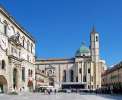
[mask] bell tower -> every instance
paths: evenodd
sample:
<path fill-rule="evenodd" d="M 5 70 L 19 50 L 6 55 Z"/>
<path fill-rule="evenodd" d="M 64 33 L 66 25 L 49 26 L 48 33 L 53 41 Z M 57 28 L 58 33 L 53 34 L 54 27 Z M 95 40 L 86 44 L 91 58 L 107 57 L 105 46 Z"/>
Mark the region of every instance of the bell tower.
<path fill-rule="evenodd" d="M 91 35 L 90 38 L 90 48 L 91 46 L 90 50 L 91 48 L 91 53 L 92 61 L 95 62 L 99 62 L 99 33 L 97 32 L 96 31 L 95 27 L 93 25 L 93 28 L 90 35 Z"/>
<path fill-rule="evenodd" d="M 95 31 L 97 30 L 95 29 L 94 25 L 90 34 L 90 43 L 91 57 L 93 65 L 92 69 L 93 67 L 93 71 L 94 75 L 93 74 L 94 78 L 94 82 L 93 80 L 94 86 L 95 90 L 96 89 L 101 87 L 101 73 L 99 65 L 99 33 Z"/>

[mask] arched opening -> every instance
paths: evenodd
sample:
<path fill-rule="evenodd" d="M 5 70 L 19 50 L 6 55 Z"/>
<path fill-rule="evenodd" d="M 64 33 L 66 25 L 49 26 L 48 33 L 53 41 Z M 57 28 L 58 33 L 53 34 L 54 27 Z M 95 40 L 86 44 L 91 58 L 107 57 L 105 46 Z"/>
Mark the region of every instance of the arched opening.
<path fill-rule="evenodd" d="M 17 70 L 18 69 L 14 68 L 13 73 L 13 88 L 16 89 L 17 87 L 17 83 L 18 79 Z"/>
<path fill-rule="evenodd" d="M 54 86 L 54 79 L 53 78 L 49 78 L 49 84 L 50 86 Z"/>
<path fill-rule="evenodd" d="M 73 82 L 74 80 L 74 74 L 73 70 L 70 70 L 70 82 Z"/>
<path fill-rule="evenodd" d="M 28 87 L 30 92 L 34 91 L 33 90 L 33 83 L 30 79 L 28 82 Z"/>
<path fill-rule="evenodd" d="M 2 75 L 0 75 L 0 93 L 4 93 L 7 92 L 7 82 L 6 78 Z"/>
<path fill-rule="evenodd" d="M 63 73 L 63 82 L 66 82 L 66 70 L 64 70 Z"/>

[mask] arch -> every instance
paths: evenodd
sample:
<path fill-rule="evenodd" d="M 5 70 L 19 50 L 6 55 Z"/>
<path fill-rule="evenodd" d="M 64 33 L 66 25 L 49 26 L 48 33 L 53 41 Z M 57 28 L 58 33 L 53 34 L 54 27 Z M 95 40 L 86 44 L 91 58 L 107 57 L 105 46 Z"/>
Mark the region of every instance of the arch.
<path fill-rule="evenodd" d="M 33 82 L 34 81 L 30 80 L 28 82 L 28 87 L 30 92 L 34 91 L 33 90 Z"/>
<path fill-rule="evenodd" d="M 7 86 L 8 84 L 6 78 L 2 75 L 0 75 L 0 92 L 5 93 L 3 92 L 7 92 Z"/>
<path fill-rule="evenodd" d="M 63 73 L 63 82 L 66 82 L 66 70 L 64 70 Z"/>
<path fill-rule="evenodd" d="M 17 88 L 18 80 L 18 72 L 16 68 L 14 68 L 13 71 L 13 87 L 14 89 Z"/>
<path fill-rule="evenodd" d="M 54 86 L 54 78 L 50 77 L 49 80 L 49 84 L 50 86 Z"/>
<path fill-rule="evenodd" d="M 70 81 L 73 82 L 74 80 L 74 72 L 71 68 L 70 73 Z"/>

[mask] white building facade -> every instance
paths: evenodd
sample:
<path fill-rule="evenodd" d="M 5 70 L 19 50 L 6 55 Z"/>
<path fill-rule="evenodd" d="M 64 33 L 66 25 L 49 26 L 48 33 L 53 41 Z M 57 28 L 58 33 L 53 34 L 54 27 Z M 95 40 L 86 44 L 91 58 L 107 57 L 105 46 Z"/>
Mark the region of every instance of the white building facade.
<path fill-rule="evenodd" d="M 0 91 L 3 92 L 19 91 L 30 91 L 34 89 L 35 85 L 35 47 L 35 42 L 33 38 L 18 24 L 4 8 L 0 6 Z"/>
<path fill-rule="evenodd" d="M 40 59 L 36 60 L 36 68 L 43 71 L 49 78 L 49 85 L 55 86 L 54 87 L 59 89 L 60 88 L 64 89 L 67 88 L 84 89 L 94 90 L 95 89 L 101 88 L 101 75 L 103 67 L 106 65 L 104 61 L 100 59 L 99 50 L 99 33 L 96 32 L 94 28 L 90 34 L 90 47 L 87 47 L 83 42 L 80 48 L 76 51 L 75 57 L 74 57 L 70 59 L 50 59 L 44 60 L 46 59 Z"/>

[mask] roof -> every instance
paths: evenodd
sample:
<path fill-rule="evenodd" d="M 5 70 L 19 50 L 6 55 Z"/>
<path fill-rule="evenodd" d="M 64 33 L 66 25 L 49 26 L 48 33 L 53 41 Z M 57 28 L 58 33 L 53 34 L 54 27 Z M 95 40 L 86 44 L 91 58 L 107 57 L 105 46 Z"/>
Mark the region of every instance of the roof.
<path fill-rule="evenodd" d="M 78 55 L 86 53 L 90 53 L 90 52 L 89 48 L 84 44 L 86 43 L 82 43 L 81 47 L 76 51 L 76 55 Z"/>
<path fill-rule="evenodd" d="M 122 68 L 122 60 L 121 62 L 117 63 L 119 64 L 113 65 L 113 67 L 105 71 L 102 75 L 103 76 L 108 75 L 106 74 L 112 73 L 112 72 L 117 70 L 118 69 Z"/>
<path fill-rule="evenodd" d="M 75 58 L 65 59 L 67 58 L 54 58 L 50 59 L 36 59 L 36 65 L 41 64 L 53 64 L 66 63 L 74 63 L 75 59 L 74 61 Z"/>
<path fill-rule="evenodd" d="M 36 59 L 36 61 L 62 61 L 69 60 L 73 60 L 75 58 L 50 58 L 48 59 Z"/>

